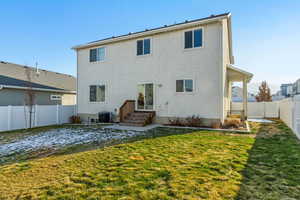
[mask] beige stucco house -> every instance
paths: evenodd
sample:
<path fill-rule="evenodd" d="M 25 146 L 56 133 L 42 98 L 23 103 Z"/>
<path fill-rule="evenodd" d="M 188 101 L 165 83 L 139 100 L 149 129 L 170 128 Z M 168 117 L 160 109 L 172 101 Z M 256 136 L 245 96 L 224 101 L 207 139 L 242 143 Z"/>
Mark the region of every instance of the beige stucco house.
<path fill-rule="evenodd" d="M 207 123 L 218 121 L 223 122 L 230 110 L 231 85 L 234 81 L 243 82 L 244 94 L 247 95 L 247 84 L 253 75 L 234 66 L 234 58 L 232 50 L 232 44 L 231 13 L 225 13 L 204 18 L 142 31 L 104 39 L 72 47 L 77 53 L 77 96 L 78 113 L 83 119 L 96 118 L 99 112 L 106 111 L 115 113 L 119 115 L 128 115 L 135 111 L 155 113 L 155 121 L 159 123 L 166 123 L 171 118 L 183 118 L 196 115 L 204 119 Z M 247 112 L 246 101 L 244 101 L 244 108 L 243 112 Z M 132 109 L 125 104 L 131 104 Z M 121 120 L 127 118 L 121 116 Z"/>

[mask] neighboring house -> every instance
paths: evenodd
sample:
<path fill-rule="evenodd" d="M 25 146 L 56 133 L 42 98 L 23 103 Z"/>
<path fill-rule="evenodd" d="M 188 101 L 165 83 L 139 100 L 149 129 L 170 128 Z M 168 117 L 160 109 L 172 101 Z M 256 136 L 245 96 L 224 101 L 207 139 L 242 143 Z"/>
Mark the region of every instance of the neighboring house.
<path fill-rule="evenodd" d="M 209 17 L 162 27 L 110 38 L 104 39 L 73 47 L 77 54 L 77 90 L 78 94 L 77 103 L 78 113 L 84 120 L 98 118 L 98 112 L 106 111 L 118 114 L 121 122 L 128 122 L 128 118 L 135 122 L 139 121 L 139 113 L 155 113 L 155 122 L 160 123 L 168 123 L 169 119 L 184 118 L 194 115 L 201 117 L 208 124 L 219 122 L 223 122 L 230 110 L 231 94 L 231 88 L 232 82 L 243 82 L 243 94 L 247 96 L 247 83 L 252 79 L 252 74 L 234 67 L 234 59 L 232 51 L 231 20 L 231 13 L 226 13 L 219 15 L 213 15 Z M 243 112 L 247 113 L 247 101 L 245 100 L 243 106 Z"/>
<path fill-rule="evenodd" d="M 272 101 L 279 101 L 284 99 L 285 98 L 287 97 L 283 96 L 282 96 L 281 92 L 282 94 L 281 90 L 277 92 L 275 93 L 277 94 L 273 94 L 272 97 Z"/>
<path fill-rule="evenodd" d="M 280 89 L 281 87 L 281 95 L 285 97 L 292 97 L 292 96 L 300 94 L 300 79 L 299 79 L 293 83 L 285 84 L 281 84 Z"/>
<path fill-rule="evenodd" d="M 231 98 L 232 102 L 242 102 L 243 100 L 243 88 L 242 88 L 238 86 L 233 86 L 232 89 L 232 96 Z M 255 102 L 256 100 L 255 95 L 251 93 L 248 92 L 248 102 Z"/>
<path fill-rule="evenodd" d="M 299 95 L 300 93 L 300 79 L 298 79 L 293 85 L 293 95 Z"/>
<path fill-rule="evenodd" d="M 280 89 L 281 87 L 281 95 L 285 97 L 289 97 L 293 95 L 293 84 L 289 83 L 291 84 L 281 84 Z"/>
<path fill-rule="evenodd" d="M 28 104 L 28 92 L 29 90 L 33 91 L 35 97 L 34 104 L 43 105 L 72 105 L 76 104 L 76 78 L 72 76 L 29 67 L 14 64 L 1 61 L 0 64 L 0 106 L 15 105 L 21 105 Z M 30 81 L 26 73 L 30 73 Z"/>

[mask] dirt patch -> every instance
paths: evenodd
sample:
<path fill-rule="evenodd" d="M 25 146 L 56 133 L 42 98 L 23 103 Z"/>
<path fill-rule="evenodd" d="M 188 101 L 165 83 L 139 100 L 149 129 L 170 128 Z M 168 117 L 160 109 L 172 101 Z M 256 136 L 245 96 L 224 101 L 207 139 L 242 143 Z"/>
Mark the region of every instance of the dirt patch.
<path fill-rule="evenodd" d="M 273 123 L 263 123 L 253 122 L 249 122 L 250 128 L 251 126 L 252 131 L 256 136 L 258 138 L 270 138 L 276 136 L 285 135 L 290 131 L 288 128 L 281 126 L 281 122 L 279 120 L 273 119 L 272 120 Z"/>

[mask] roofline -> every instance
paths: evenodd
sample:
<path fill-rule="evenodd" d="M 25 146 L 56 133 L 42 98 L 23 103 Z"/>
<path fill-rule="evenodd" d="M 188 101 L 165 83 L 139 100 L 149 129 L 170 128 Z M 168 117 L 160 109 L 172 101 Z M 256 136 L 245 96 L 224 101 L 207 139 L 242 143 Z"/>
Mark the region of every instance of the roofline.
<path fill-rule="evenodd" d="M 227 28 L 228 30 L 229 50 L 230 63 L 233 64 L 234 64 L 235 61 L 234 60 L 233 52 L 232 39 L 232 32 L 231 17 L 231 13 L 229 13 L 227 19 L 228 19 Z"/>
<path fill-rule="evenodd" d="M 87 48 L 106 44 L 116 42 L 132 39 L 144 36 L 154 35 L 155 34 L 177 30 L 194 26 L 208 23 L 218 21 L 218 20 L 230 18 L 231 14 L 232 13 L 222 13 L 224 14 L 215 15 L 199 19 L 184 22 L 168 26 L 166 26 L 155 28 L 148 30 L 132 33 L 127 34 L 114 37 L 107 38 L 100 40 L 80 45 L 73 46 L 72 49 L 75 50 Z"/>
<path fill-rule="evenodd" d="M 17 63 L 13 63 L 1 60 L 0 59 L 0 64 L 8 64 L 17 65 L 19 67 L 26 68 L 30 68 L 34 70 L 36 70 L 36 67 L 26 65 L 22 65 Z M 76 78 L 76 77 L 70 74 L 62 73 L 49 70 L 47 70 L 43 68 L 38 68 L 38 70 L 49 72 L 57 74 L 71 77 Z"/>
<path fill-rule="evenodd" d="M 8 85 L 0 85 L 0 91 L 3 88 L 13 89 L 28 90 L 42 91 L 47 92 L 54 92 L 61 93 L 72 94 L 76 94 L 76 91 L 60 90 L 53 89 L 37 88 L 24 87 L 20 86 Z"/>
<path fill-rule="evenodd" d="M 247 78 L 248 82 L 251 81 L 251 80 L 253 76 L 253 74 L 251 73 L 236 67 L 234 65 L 230 64 L 228 64 L 227 67 L 228 68 L 235 71 L 243 74 L 246 75 L 248 79 Z"/>

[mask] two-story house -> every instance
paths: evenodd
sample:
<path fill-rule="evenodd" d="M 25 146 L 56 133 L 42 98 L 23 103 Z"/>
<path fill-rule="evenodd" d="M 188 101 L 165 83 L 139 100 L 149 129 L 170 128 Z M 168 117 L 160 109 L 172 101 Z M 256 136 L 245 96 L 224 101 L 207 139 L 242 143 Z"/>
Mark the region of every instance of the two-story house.
<path fill-rule="evenodd" d="M 161 27 L 104 39 L 73 47 L 77 54 L 77 92 L 78 114 L 84 119 L 98 118 L 98 113 L 104 111 L 113 112 L 120 116 L 121 122 L 130 122 L 137 124 L 146 118 L 143 114 L 150 113 L 155 114 L 155 123 L 168 123 L 168 120 L 175 118 L 184 118 L 194 115 L 201 117 L 208 124 L 219 122 L 223 122 L 230 110 L 231 86 L 234 81 L 243 82 L 243 93 L 247 97 L 247 83 L 252 79 L 252 74 L 234 67 L 234 59 L 232 51 L 231 20 L 231 13 L 225 13 L 191 21 L 186 21 L 182 23 Z M 247 98 L 244 98 L 243 114 L 247 112 Z"/>

